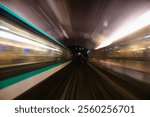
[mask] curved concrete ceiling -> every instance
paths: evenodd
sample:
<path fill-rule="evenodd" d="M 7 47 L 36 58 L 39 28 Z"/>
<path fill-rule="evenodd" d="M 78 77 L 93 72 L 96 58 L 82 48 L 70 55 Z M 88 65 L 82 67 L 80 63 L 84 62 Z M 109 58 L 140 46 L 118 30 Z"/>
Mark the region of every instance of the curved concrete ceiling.
<path fill-rule="evenodd" d="M 114 33 L 114 31 L 119 29 L 120 25 L 124 24 L 139 16 L 143 15 L 146 12 L 150 10 L 150 1 L 148 0 L 1 0 L 2 3 L 11 9 L 15 12 L 35 25 L 56 39 L 65 45 L 68 46 L 76 45 L 84 47 L 90 49 L 94 49 L 102 47 L 101 45 L 102 45 L 105 40 L 109 41 L 109 37 Z"/>

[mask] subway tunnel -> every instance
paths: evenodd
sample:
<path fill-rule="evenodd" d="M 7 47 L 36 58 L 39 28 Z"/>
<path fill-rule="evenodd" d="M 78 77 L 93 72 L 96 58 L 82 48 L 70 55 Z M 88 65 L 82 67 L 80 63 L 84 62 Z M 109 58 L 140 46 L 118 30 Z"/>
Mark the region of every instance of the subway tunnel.
<path fill-rule="evenodd" d="M 150 99 L 150 0 L 0 0 L 0 99 L 3 100 L 83 100 L 144 100 Z"/>

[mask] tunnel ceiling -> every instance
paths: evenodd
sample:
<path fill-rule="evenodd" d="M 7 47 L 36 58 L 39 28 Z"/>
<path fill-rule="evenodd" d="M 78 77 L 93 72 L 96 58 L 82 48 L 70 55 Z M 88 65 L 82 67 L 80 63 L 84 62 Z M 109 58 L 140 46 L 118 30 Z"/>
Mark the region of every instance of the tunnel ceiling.
<path fill-rule="evenodd" d="M 114 31 L 114 30 L 118 29 L 120 25 L 127 21 L 128 21 L 137 16 L 141 15 L 147 11 L 150 10 L 150 4 L 149 0 L 1 0 L 2 3 L 11 9 L 15 12 L 35 25 L 56 39 L 62 43 L 67 46 L 72 46 L 76 45 L 84 47 L 89 49 L 93 49 L 98 48 L 98 47 L 103 41 L 108 39 L 109 35 L 110 37 Z"/>

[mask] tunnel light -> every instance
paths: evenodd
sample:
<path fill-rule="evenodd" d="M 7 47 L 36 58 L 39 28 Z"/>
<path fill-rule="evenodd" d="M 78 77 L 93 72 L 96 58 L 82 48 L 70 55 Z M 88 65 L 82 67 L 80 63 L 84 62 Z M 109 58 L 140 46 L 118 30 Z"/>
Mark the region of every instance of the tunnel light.
<path fill-rule="evenodd" d="M 89 51 L 88 49 L 87 53 L 91 52 Z"/>
<path fill-rule="evenodd" d="M 32 45 L 46 49 L 48 49 L 56 51 L 60 51 L 60 50 L 47 46 L 37 42 L 31 40 L 21 36 L 11 33 L 6 31 L 0 30 L 0 37 L 4 37 L 3 38 L 15 41 L 28 44 L 31 45 Z"/>
<path fill-rule="evenodd" d="M 104 47 L 105 47 L 113 43 L 113 42 L 118 40 L 138 30 L 146 26 L 150 25 L 150 11 L 147 12 L 143 14 L 143 15 L 139 17 L 134 19 L 135 20 L 129 21 L 128 21 L 125 23 L 114 32 L 111 34 L 113 35 L 111 35 L 103 41 L 102 42 L 97 48 L 94 49 L 98 49 Z"/>
<path fill-rule="evenodd" d="M 108 27 L 108 21 L 106 19 L 103 23 L 103 25 L 104 27 Z"/>

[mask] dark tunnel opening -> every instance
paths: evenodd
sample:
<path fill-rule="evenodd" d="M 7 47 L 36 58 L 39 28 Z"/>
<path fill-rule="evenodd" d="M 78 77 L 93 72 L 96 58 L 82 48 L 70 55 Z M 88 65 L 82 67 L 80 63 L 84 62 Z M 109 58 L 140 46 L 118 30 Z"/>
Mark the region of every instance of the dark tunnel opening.
<path fill-rule="evenodd" d="M 87 63 L 88 59 L 88 54 L 89 50 L 86 48 L 76 45 L 74 46 L 68 46 L 68 47 L 71 51 L 73 55 L 72 56 L 72 60 L 80 63 Z"/>

